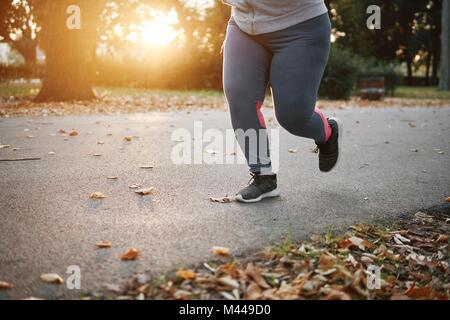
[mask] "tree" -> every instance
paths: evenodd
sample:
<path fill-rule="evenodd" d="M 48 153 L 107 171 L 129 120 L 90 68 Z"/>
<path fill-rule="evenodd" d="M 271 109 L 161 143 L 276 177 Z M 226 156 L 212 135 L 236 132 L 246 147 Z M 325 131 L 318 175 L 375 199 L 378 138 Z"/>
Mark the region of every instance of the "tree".
<path fill-rule="evenodd" d="M 42 27 L 40 42 L 46 55 L 46 69 L 42 87 L 34 101 L 41 102 L 81 100 L 89 100 L 94 99 L 95 95 L 89 82 L 88 63 L 97 42 L 96 26 L 101 12 L 102 0 L 70 0 L 44 1 L 32 0 L 38 21 Z M 71 14 L 75 14 L 74 18 L 76 19 L 76 11 L 69 13 L 68 8 L 72 5 L 79 6 L 81 23 L 80 28 L 69 28 L 67 22 Z"/>
<path fill-rule="evenodd" d="M 442 90 L 450 90 L 450 0 L 443 0 L 442 15 L 442 34 L 441 39 L 442 43 L 441 47 L 441 70 L 439 88 Z"/>
<path fill-rule="evenodd" d="M 338 43 L 360 55 L 367 57 L 376 57 L 381 60 L 397 60 L 406 64 L 407 78 L 407 83 L 411 85 L 414 65 L 417 54 L 424 53 L 431 60 L 427 63 L 436 68 L 439 56 L 439 33 L 441 21 L 440 16 L 442 0 L 392 0 L 388 1 L 378 0 L 327 0 L 331 9 L 334 27 L 346 35 L 338 39 Z M 369 30 L 360 26 L 365 26 L 367 17 L 366 8 L 370 5 L 378 5 L 381 9 L 381 30 Z M 433 76 L 437 69 L 433 68 Z"/>
<path fill-rule="evenodd" d="M 36 61 L 37 35 L 37 31 L 38 27 L 34 21 L 34 17 L 32 13 L 33 9 L 27 1 L 14 2 L 10 0 L 0 0 L 0 41 L 7 43 L 21 54 L 25 61 L 25 64 L 34 65 Z"/>

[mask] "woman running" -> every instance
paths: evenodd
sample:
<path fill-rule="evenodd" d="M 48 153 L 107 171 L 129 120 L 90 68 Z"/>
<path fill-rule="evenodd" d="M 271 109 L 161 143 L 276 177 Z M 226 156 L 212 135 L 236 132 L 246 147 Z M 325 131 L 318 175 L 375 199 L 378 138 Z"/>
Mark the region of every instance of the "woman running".
<path fill-rule="evenodd" d="M 334 168 L 339 156 L 339 139 L 342 135 L 342 126 L 336 118 L 326 118 L 316 106 L 317 93 L 329 57 L 331 28 L 328 12 L 323 0 L 222 0 L 232 6 L 232 16 L 229 22 L 224 47 L 224 90 L 229 106 L 233 128 L 240 146 L 245 155 L 252 177 L 251 182 L 236 194 L 236 200 L 248 203 L 257 202 L 265 198 L 279 196 L 276 174 L 272 172 L 265 121 L 260 109 L 263 103 L 268 85 L 270 84 L 278 123 L 289 132 L 297 136 L 314 139 L 319 151 L 319 167 L 322 172 L 328 172 Z"/>

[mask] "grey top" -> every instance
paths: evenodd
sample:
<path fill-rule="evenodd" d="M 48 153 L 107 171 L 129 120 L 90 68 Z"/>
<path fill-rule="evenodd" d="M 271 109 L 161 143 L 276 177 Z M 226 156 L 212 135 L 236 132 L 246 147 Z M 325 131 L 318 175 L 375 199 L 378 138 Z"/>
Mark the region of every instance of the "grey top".
<path fill-rule="evenodd" d="M 272 32 L 284 29 L 304 21 L 314 18 L 327 12 L 327 8 L 323 0 L 221 0 L 232 7 L 232 14 L 233 18 L 242 31 L 251 34 L 259 34 Z"/>

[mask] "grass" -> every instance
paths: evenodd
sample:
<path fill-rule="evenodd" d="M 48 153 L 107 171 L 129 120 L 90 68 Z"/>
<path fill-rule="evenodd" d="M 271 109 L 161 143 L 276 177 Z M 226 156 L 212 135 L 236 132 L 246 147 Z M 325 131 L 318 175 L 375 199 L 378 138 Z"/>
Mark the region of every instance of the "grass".
<path fill-rule="evenodd" d="M 35 84 L 29 84 L 21 83 L 23 84 L 4 83 L 0 83 L 0 97 L 4 97 L 17 96 L 21 97 L 26 96 L 34 95 L 38 93 L 40 86 Z"/>
<path fill-rule="evenodd" d="M 199 98 L 218 97 L 223 96 L 223 93 L 219 90 L 175 90 L 155 89 L 137 88 L 95 87 L 94 90 L 97 96 L 102 98 L 107 97 L 115 98 L 123 96 L 146 98 L 148 96 L 164 96 L 173 95 L 188 99 L 191 96 Z M 441 91 L 436 88 L 438 87 L 412 87 L 400 86 L 396 88 L 395 97 L 399 98 L 412 99 L 450 100 L 450 91 Z M 41 86 L 37 84 L 21 83 L 0 83 L 0 98 L 4 97 L 17 96 L 19 97 L 32 96 L 38 93 Z"/>
<path fill-rule="evenodd" d="M 190 96 L 194 96 L 199 98 L 223 96 L 223 92 L 215 90 L 175 90 L 155 89 L 137 88 L 99 87 L 94 87 L 94 91 L 98 97 L 118 97 L 125 96 L 146 98 L 146 96 L 157 96 L 174 95 L 186 98 Z M 22 83 L 0 83 L 0 97 L 7 97 L 14 96 L 23 97 L 36 95 L 40 89 L 40 85 L 36 84 Z"/>
<path fill-rule="evenodd" d="M 450 100 L 450 91 L 442 91 L 435 87 L 414 87 L 398 86 L 395 91 L 395 97 L 401 98 L 416 99 L 431 99 L 446 100 Z"/>

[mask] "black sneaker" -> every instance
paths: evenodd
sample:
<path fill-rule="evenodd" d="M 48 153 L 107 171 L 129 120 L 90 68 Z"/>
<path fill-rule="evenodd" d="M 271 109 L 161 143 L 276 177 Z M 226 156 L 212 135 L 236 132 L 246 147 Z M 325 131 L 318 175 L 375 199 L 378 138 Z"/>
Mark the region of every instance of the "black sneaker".
<path fill-rule="evenodd" d="M 280 193 L 277 187 L 277 178 L 276 174 L 270 175 L 263 175 L 252 173 L 252 177 L 247 186 L 238 192 L 235 198 L 238 202 L 251 203 L 258 202 L 265 198 L 276 197 L 280 195 Z"/>
<path fill-rule="evenodd" d="M 317 145 L 319 154 L 319 167 L 320 171 L 324 172 L 328 172 L 332 170 L 336 165 L 339 159 L 340 153 L 340 147 L 339 145 L 342 137 L 343 127 L 339 120 L 336 118 L 329 118 L 328 122 L 332 130 L 331 136 L 325 144 L 321 144 Z"/>

